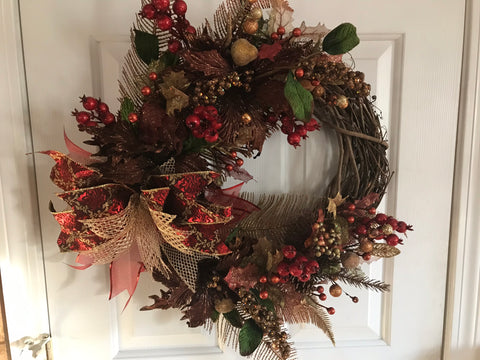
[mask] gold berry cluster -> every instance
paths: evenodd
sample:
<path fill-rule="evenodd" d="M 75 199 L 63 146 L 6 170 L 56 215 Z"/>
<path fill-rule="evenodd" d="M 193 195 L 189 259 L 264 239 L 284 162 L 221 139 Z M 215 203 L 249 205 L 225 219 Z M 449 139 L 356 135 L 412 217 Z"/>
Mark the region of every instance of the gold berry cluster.
<path fill-rule="evenodd" d="M 323 222 L 318 222 L 313 225 L 312 230 L 312 235 L 305 241 L 304 246 L 307 248 L 313 248 L 317 258 L 324 256 L 328 257 L 329 260 L 340 259 L 341 254 L 340 245 L 340 231 L 336 230 L 337 224 L 326 224 Z"/>

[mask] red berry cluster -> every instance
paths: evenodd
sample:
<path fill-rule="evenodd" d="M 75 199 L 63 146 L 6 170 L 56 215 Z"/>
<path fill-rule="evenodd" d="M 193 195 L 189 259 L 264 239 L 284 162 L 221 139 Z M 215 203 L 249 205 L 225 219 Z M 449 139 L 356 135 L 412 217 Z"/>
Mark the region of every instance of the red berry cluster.
<path fill-rule="evenodd" d="M 272 113 L 267 116 L 267 120 L 269 123 L 276 124 L 279 120 L 282 124 L 280 128 L 283 133 L 287 135 L 287 140 L 289 144 L 295 147 L 300 146 L 300 142 L 302 138 L 304 139 L 308 138 L 307 133 L 319 129 L 319 125 L 316 119 L 312 118 L 308 123 L 306 123 L 299 121 L 294 117 L 291 117 L 285 114 L 278 116 Z"/>
<path fill-rule="evenodd" d="M 302 255 L 298 255 L 295 247 L 291 245 L 286 245 L 282 250 L 285 260 L 279 263 L 277 267 L 277 272 L 281 278 L 280 279 L 281 282 L 285 282 L 290 275 L 296 278 L 302 282 L 306 282 L 310 280 L 311 275 L 315 273 L 319 270 L 319 266 L 318 262 L 314 260 L 310 260 Z"/>
<path fill-rule="evenodd" d="M 279 27 L 278 27 L 277 31 L 272 33 L 271 34 L 270 36 L 272 40 L 276 41 L 277 40 L 282 39 L 286 32 L 286 31 L 285 27 L 281 26 Z M 299 28 L 294 28 L 292 32 L 292 36 L 297 37 L 299 37 L 302 33 L 301 29 Z"/>
<path fill-rule="evenodd" d="M 219 136 L 218 131 L 222 126 L 221 120 L 218 114 L 218 110 L 213 106 L 198 106 L 194 109 L 194 113 L 186 118 L 185 122 L 188 128 L 192 129 L 192 134 L 197 138 L 204 138 L 208 142 L 212 143 L 217 141 Z"/>
<path fill-rule="evenodd" d="M 108 125 L 112 123 L 116 120 L 114 115 L 110 112 L 107 104 L 103 103 L 100 99 L 96 99 L 92 97 L 88 97 L 84 96 L 80 98 L 84 109 L 88 111 L 79 111 L 76 109 L 71 113 L 76 119 L 78 123 L 88 127 L 96 126 L 101 123 L 105 125 Z"/>
<path fill-rule="evenodd" d="M 143 6 L 140 15 L 145 18 L 154 21 L 159 29 L 163 31 L 169 31 L 173 35 L 172 39 L 168 42 L 168 50 L 172 53 L 177 53 L 182 47 L 181 42 L 175 38 L 183 38 L 183 34 L 195 34 L 196 32 L 195 28 L 190 25 L 189 21 L 184 18 L 187 11 L 187 5 L 185 1 L 181 0 L 175 0 L 171 6 L 170 4 L 170 0 L 151 0 L 151 2 Z"/>
<path fill-rule="evenodd" d="M 238 157 L 237 156 L 237 152 L 233 151 L 230 153 L 230 157 L 234 160 L 236 165 L 239 167 L 240 167 L 244 164 L 244 160 Z M 226 170 L 230 172 L 231 171 L 234 169 L 234 165 L 232 164 L 227 164 L 226 166 Z"/>
<path fill-rule="evenodd" d="M 347 204 L 342 213 L 346 218 L 348 223 L 352 224 L 352 234 L 360 240 L 365 240 L 367 239 L 371 241 L 380 240 L 385 240 L 388 245 L 393 246 L 404 243 L 398 234 L 404 234 L 408 231 L 412 231 L 412 226 L 403 221 L 399 221 L 395 218 L 382 213 L 378 213 L 374 207 L 370 207 L 367 209 L 357 209 L 355 204 Z"/>

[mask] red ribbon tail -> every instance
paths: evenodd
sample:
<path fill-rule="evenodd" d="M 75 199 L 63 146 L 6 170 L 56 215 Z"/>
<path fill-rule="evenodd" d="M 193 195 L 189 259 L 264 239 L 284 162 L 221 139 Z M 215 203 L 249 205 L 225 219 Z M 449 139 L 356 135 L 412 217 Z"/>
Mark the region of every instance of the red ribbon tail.
<path fill-rule="evenodd" d="M 78 254 L 76 259 L 75 262 L 75 263 L 80 264 L 82 265 L 77 266 L 71 265 L 67 265 L 74 269 L 79 270 L 84 270 L 92 266 L 92 260 L 87 256 L 82 254 Z"/>
<path fill-rule="evenodd" d="M 67 135 L 65 129 L 64 130 L 64 140 L 67 148 L 69 152 L 70 158 L 82 164 L 87 164 L 91 161 L 90 157 L 93 154 L 83 149 L 71 141 Z"/>
<path fill-rule="evenodd" d="M 127 290 L 129 297 L 122 311 L 123 312 L 129 303 L 135 291 L 138 284 L 141 272 L 145 271 L 145 267 L 141 261 L 137 245 L 133 245 L 132 248 L 110 264 L 110 288 L 109 301 L 125 290 Z"/>

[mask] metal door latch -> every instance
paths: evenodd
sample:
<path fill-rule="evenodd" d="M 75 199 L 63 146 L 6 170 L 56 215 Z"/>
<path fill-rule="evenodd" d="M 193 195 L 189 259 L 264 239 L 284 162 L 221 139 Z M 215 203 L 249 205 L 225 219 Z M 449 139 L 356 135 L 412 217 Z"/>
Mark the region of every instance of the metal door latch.
<path fill-rule="evenodd" d="M 12 348 L 15 348 L 20 351 L 20 356 L 25 352 L 31 351 L 32 358 L 36 358 L 43 354 L 43 358 L 47 360 L 53 360 L 53 356 L 51 349 L 51 338 L 49 334 L 44 333 L 36 337 L 25 336 L 20 339 L 15 341 L 10 344 Z"/>

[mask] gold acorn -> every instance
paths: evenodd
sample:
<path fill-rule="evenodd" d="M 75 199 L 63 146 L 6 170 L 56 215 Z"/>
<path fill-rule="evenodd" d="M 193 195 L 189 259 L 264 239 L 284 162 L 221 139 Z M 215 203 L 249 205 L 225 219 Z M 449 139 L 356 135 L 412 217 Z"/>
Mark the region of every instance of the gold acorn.
<path fill-rule="evenodd" d="M 231 48 L 231 52 L 232 58 L 234 62 L 237 66 L 244 66 L 248 64 L 257 58 L 258 54 L 258 49 L 253 45 L 245 39 L 242 38 L 237 40 L 232 44 Z"/>

